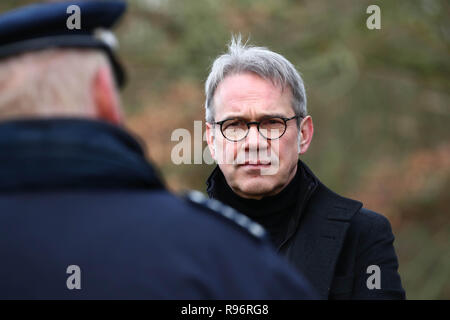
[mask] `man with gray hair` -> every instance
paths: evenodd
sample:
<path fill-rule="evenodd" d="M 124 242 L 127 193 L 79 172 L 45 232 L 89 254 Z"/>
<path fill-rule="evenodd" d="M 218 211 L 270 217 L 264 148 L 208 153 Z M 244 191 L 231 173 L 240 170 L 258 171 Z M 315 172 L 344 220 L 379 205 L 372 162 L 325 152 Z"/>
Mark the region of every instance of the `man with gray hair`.
<path fill-rule="evenodd" d="M 324 186 L 305 164 L 297 158 L 310 147 L 314 129 L 312 119 L 307 112 L 307 101 L 303 81 L 296 69 L 286 58 L 265 48 L 249 46 L 241 43 L 241 36 L 232 38 L 228 51 L 215 60 L 205 85 L 206 100 L 207 142 L 212 156 L 218 165 L 207 180 L 207 192 L 210 197 L 224 202 L 264 226 L 270 234 L 272 241 L 279 253 L 287 257 L 300 272 L 306 275 L 324 299 L 403 299 L 405 295 L 398 272 L 398 263 L 393 244 L 394 239 L 389 221 L 382 215 L 363 208 L 361 203 L 338 195 Z"/>

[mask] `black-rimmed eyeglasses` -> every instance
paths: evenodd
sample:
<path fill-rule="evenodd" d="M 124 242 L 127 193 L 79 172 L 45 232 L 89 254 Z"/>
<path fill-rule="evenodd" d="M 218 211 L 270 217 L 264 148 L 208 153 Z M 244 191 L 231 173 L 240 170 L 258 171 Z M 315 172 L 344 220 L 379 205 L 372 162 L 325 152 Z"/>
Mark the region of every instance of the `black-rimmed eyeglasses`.
<path fill-rule="evenodd" d="M 269 140 L 279 139 L 283 136 L 286 131 L 287 127 L 287 121 L 294 119 L 301 118 L 301 116 L 297 115 L 289 118 L 277 117 L 264 118 L 260 121 L 246 122 L 245 120 L 238 118 L 228 119 L 218 122 L 214 122 L 214 124 L 220 125 L 220 129 L 222 134 L 227 140 L 235 142 L 242 140 L 247 137 L 250 127 L 250 125 L 255 124 L 257 125 L 258 132 L 265 138 Z"/>

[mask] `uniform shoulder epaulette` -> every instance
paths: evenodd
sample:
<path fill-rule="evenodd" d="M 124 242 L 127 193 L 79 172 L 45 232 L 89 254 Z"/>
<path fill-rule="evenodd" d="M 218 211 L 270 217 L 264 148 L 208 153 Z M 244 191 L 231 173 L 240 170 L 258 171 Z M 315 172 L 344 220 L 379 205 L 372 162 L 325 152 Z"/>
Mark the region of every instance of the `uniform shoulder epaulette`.
<path fill-rule="evenodd" d="M 188 201 L 209 209 L 231 221 L 235 224 L 239 226 L 247 232 L 258 239 L 262 239 L 266 238 L 266 232 L 264 228 L 259 224 L 253 221 L 246 216 L 240 213 L 234 209 L 228 206 L 217 200 L 209 198 L 199 191 L 193 190 L 187 192 L 184 196 Z"/>

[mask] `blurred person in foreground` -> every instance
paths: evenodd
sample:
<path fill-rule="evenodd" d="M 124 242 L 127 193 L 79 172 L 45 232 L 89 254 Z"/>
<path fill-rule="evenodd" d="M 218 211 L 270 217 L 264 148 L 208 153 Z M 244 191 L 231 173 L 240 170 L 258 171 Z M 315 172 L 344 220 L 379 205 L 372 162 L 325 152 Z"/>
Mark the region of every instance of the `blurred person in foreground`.
<path fill-rule="evenodd" d="M 267 49 L 242 44 L 240 36 L 233 37 L 228 52 L 215 59 L 205 85 L 206 103 L 207 141 L 211 154 L 218 164 L 207 181 L 207 191 L 210 197 L 221 201 L 246 215 L 266 228 L 276 249 L 310 280 L 323 299 L 404 299 L 405 295 L 398 272 L 398 261 L 393 245 L 394 238 L 389 221 L 384 216 L 364 208 L 360 202 L 342 197 L 327 188 L 299 158 L 310 146 L 314 129 L 311 116 L 307 113 L 305 92 L 303 80 L 293 65 L 281 55 Z"/>
<path fill-rule="evenodd" d="M 0 254 L 2 258 L 0 272 L 0 299 L 299 299 L 316 297 L 305 280 L 273 251 L 260 225 L 240 218 L 238 213 L 197 193 L 192 193 L 185 199 L 174 196 L 166 190 L 136 140 L 121 127 L 122 115 L 116 84 L 123 84 L 124 76 L 112 49 L 112 35 L 108 30 L 124 12 L 125 4 L 119 1 L 87 1 L 33 5 L 0 15 Z M 68 5 L 78 5 L 81 16 L 81 29 L 67 29 Z"/>

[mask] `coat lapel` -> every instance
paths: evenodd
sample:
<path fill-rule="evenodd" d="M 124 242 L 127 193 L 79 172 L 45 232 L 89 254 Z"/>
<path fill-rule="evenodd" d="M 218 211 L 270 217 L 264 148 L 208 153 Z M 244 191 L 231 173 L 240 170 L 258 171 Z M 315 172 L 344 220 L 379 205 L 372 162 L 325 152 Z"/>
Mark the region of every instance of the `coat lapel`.
<path fill-rule="evenodd" d="M 321 182 L 315 191 L 309 202 L 307 210 L 303 213 L 303 217 L 297 233 L 285 254 L 300 269 L 316 288 L 323 299 L 327 299 L 328 297 L 337 261 L 343 245 L 347 231 L 350 225 L 350 220 L 353 216 L 363 205 L 359 202 L 344 198 L 327 189 Z"/>

